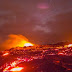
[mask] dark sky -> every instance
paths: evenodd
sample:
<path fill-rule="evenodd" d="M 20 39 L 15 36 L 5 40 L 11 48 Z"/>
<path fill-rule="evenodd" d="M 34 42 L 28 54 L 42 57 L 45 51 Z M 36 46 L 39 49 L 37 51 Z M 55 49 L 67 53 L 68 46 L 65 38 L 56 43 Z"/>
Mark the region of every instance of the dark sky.
<path fill-rule="evenodd" d="M 0 41 L 6 39 L 6 37 L 10 34 L 21 34 L 28 38 L 31 42 L 39 44 L 52 43 L 53 43 L 61 41 L 71 41 L 72 43 L 72 0 L 0 0 Z"/>

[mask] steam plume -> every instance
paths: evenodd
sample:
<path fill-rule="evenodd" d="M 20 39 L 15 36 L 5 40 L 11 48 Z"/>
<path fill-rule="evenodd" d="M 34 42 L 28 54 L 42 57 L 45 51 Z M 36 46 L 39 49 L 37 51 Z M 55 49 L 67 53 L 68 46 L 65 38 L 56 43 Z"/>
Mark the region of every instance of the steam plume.
<path fill-rule="evenodd" d="M 7 49 L 14 47 L 19 47 L 17 46 L 22 47 L 23 47 L 25 43 L 29 43 L 28 39 L 22 35 L 17 35 L 11 34 L 8 36 L 8 40 L 5 40 L 2 44 L 2 48 Z"/>

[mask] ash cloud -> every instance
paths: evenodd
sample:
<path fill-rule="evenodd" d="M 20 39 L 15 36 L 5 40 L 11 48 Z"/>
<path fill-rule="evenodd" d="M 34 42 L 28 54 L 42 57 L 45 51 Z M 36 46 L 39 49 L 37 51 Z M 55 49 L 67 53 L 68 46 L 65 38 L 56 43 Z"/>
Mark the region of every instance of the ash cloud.
<path fill-rule="evenodd" d="M 15 47 L 19 47 L 17 46 L 23 47 L 26 42 L 29 42 L 27 38 L 22 35 L 20 35 L 10 34 L 9 36 L 8 34 L 8 39 L 4 41 L 1 45 L 2 50 L 5 49 L 9 49 Z"/>

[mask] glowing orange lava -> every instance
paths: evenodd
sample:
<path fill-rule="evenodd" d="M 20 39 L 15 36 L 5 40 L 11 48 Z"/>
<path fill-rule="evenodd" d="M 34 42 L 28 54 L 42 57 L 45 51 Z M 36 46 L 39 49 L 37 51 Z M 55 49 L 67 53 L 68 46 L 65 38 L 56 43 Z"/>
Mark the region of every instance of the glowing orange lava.
<path fill-rule="evenodd" d="M 72 47 L 72 44 L 69 44 L 68 47 Z"/>
<path fill-rule="evenodd" d="M 33 46 L 33 44 L 31 43 L 25 43 L 24 46 Z"/>
<path fill-rule="evenodd" d="M 9 53 L 4 53 L 3 56 L 5 56 L 9 55 Z"/>
<path fill-rule="evenodd" d="M 11 65 L 12 67 L 16 65 L 16 64 L 15 60 L 14 63 L 13 61 Z"/>
<path fill-rule="evenodd" d="M 5 72 L 11 67 L 9 66 L 7 67 L 2 71 Z"/>
<path fill-rule="evenodd" d="M 14 68 L 13 68 L 9 71 L 16 71 L 14 72 L 20 71 L 25 68 L 21 67 L 16 67 Z"/>

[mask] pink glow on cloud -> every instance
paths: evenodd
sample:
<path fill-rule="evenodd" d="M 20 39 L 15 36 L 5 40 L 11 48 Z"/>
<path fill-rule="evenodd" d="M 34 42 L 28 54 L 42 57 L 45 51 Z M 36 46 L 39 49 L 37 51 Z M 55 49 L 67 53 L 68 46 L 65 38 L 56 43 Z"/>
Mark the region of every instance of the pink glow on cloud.
<path fill-rule="evenodd" d="M 37 8 L 44 9 L 48 9 L 49 8 L 47 3 L 39 3 L 37 6 Z"/>

